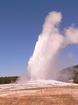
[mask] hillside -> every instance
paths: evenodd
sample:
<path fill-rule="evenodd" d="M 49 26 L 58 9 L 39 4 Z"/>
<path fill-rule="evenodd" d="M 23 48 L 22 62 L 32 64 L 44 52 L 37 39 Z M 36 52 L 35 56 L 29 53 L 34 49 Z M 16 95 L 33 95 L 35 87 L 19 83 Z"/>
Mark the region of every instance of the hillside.
<path fill-rule="evenodd" d="M 77 78 L 78 80 L 78 65 L 74 65 L 76 66 L 69 67 L 64 69 L 60 71 L 59 80 L 63 81 L 68 82 L 68 81 L 73 79 L 73 82 L 75 78 L 76 79 Z"/>

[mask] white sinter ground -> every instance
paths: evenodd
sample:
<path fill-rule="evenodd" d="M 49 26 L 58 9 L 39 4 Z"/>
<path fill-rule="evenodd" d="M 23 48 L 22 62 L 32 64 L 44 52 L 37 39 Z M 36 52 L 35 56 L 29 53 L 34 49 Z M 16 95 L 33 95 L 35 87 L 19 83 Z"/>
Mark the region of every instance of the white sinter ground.
<path fill-rule="evenodd" d="M 26 92 L 28 91 L 28 92 L 31 92 L 34 88 L 45 88 L 45 87 L 52 87 L 52 86 L 56 86 L 57 87 L 57 86 L 78 86 L 77 84 L 73 84 L 73 83 L 65 83 L 65 82 L 55 81 L 55 80 L 36 80 L 36 81 L 30 81 L 25 83 L 20 83 L 20 84 L 16 83 L 15 84 L 3 84 L 3 85 L 0 85 L 0 96 L 8 96 L 8 95 L 12 95 L 17 93 L 18 94 L 24 95 L 25 93 L 27 94 Z M 29 90 L 29 91 L 28 90 Z M 26 91 L 26 92 L 25 91 Z"/>

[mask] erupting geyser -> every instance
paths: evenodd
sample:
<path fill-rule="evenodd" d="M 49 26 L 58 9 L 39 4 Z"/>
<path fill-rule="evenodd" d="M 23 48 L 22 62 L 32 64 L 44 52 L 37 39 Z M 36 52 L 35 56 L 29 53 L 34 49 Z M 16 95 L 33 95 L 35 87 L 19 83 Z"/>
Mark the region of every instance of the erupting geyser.
<path fill-rule="evenodd" d="M 27 78 L 30 80 L 39 80 L 56 79 L 57 77 L 57 75 L 56 74 L 58 70 L 57 65 L 57 56 L 60 50 L 61 49 L 66 47 L 70 44 L 78 44 L 78 28 L 74 27 L 71 26 L 65 29 L 64 28 L 64 32 L 61 32 L 59 28 L 60 23 L 62 19 L 62 14 L 59 12 L 57 12 L 53 11 L 55 12 L 50 12 L 46 18 L 44 23 L 43 25 L 43 29 L 40 35 L 39 36 L 38 41 L 36 43 L 34 51 L 28 62 L 27 71 Z"/>

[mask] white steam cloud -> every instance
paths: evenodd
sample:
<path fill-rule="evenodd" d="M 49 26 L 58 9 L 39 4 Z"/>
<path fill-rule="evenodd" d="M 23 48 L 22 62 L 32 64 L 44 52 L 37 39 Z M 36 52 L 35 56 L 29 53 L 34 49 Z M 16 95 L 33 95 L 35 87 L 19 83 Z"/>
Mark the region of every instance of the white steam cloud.
<path fill-rule="evenodd" d="M 39 36 L 38 41 L 36 43 L 35 48 L 33 54 L 29 60 L 28 62 L 27 73 L 28 71 L 27 75 L 29 78 L 29 80 L 38 80 L 42 79 L 40 80 L 47 79 L 56 79 L 57 75 L 58 68 L 56 64 L 57 62 L 57 56 L 59 53 L 60 49 L 64 48 L 71 44 L 78 44 L 78 28 L 77 28 L 70 26 L 70 27 L 65 29 L 62 35 L 61 32 L 59 28 L 60 23 L 62 19 L 62 14 L 59 12 L 57 12 L 53 11 L 55 12 L 50 12 L 46 18 L 43 26 L 43 29 L 40 35 Z"/>

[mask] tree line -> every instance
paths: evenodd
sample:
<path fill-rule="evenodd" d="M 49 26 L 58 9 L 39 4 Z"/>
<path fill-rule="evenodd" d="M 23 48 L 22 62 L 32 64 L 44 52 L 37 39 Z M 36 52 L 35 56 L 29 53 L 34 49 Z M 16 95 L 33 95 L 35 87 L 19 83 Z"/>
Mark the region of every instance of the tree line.
<path fill-rule="evenodd" d="M 6 77 L 0 77 L 0 84 L 7 84 L 16 82 L 16 81 L 18 78 L 18 76 L 10 76 Z"/>
<path fill-rule="evenodd" d="M 10 76 L 6 77 L 0 77 L 0 84 L 7 84 L 16 82 L 16 81 L 18 78 L 18 76 Z M 73 81 L 74 83 L 78 83 L 78 71 L 75 71 L 74 74 Z"/>

